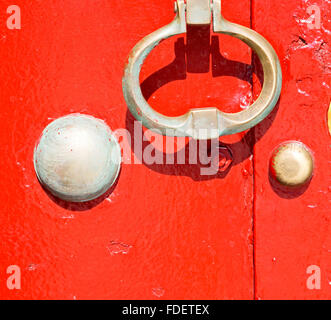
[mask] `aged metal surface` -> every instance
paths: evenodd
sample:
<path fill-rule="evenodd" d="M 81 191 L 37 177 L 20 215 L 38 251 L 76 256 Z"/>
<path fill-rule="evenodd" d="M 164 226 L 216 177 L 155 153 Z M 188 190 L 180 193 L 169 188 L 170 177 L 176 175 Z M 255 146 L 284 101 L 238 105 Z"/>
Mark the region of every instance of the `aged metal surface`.
<path fill-rule="evenodd" d="M 215 108 L 204 109 L 202 113 L 200 109 L 192 109 L 184 115 L 173 117 L 169 117 L 156 112 L 145 99 L 141 90 L 139 80 L 140 71 L 145 59 L 154 47 L 158 45 L 161 40 L 186 32 L 185 4 L 183 0 L 177 0 L 177 14 L 173 22 L 145 37 L 134 47 L 130 54 L 128 63 L 125 68 L 123 83 L 124 96 L 131 113 L 148 128 L 159 131 L 164 135 L 175 136 L 188 136 L 197 139 L 210 139 L 244 131 L 252 127 L 261 121 L 269 114 L 276 104 L 280 94 L 282 83 L 282 73 L 277 55 L 271 45 L 261 35 L 250 29 L 240 25 L 229 22 L 221 16 L 221 5 L 220 0 L 213 0 L 213 28 L 216 33 L 226 34 L 238 38 L 254 49 L 260 59 L 264 72 L 263 88 L 259 97 L 249 108 L 234 114 L 225 113 Z M 189 17 L 196 17 L 196 11 L 201 6 L 203 16 L 201 22 L 204 20 L 206 1 L 202 0 L 189 2 L 189 7 L 194 13 L 188 12 Z M 202 130 L 209 129 L 207 134 Z"/>
<path fill-rule="evenodd" d="M 187 24 L 192 25 L 203 25 L 210 24 L 211 22 L 211 0 L 187 0 L 186 2 L 187 20 Z"/>
<path fill-rule="evenodd" d="M 52 194 L 63 200 L 77 202 L 89 201 L 97 198 L 103 194 L 113 185 L 119 173 L 121 161 L 121 151 L 118 143 L 112 134 L 110 129 L 103 121 L 87 115 L 79 114 L 74 114 L 57 119 L 49 124 L 44 130 L 42 135 L 34 151 L 34 166 L 39 180 Z"/>
<path fill-rule="evenodd" d="M 274 151 L 272 156 L 270 160 L 270 169 L 272 177 L 273 178 L 283 185 L 291 187 L 297 187 L 302 185 L 308 182 L 311 178 L 313 174 L 313 166 L 314 168 L 313 158 L 310 152 L 306 146 L 302 143 L 293 141 L 294 142 L 287 142 L 282 144 Z"/>

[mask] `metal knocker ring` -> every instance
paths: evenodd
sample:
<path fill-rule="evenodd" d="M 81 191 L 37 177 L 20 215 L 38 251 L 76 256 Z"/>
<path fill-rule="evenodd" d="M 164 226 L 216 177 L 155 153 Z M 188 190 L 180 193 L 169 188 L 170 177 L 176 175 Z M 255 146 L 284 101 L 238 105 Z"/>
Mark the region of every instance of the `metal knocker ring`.
<path fill-rule="evenodd" d="M 200 0 L 185 0 L 177 0 L 175 5 L 176 17 L 171 23 L 157 30 L 140 41 L 133 49 L 130 55 L 123 79 L 123 89 L 125 100 L 133 116 L 149 129 L 156 130 L 164 135 L 173 136 L 188 136 L 197 139 L 211 139 L 244 131 L 254 126 L 264 119 L 272 110 L 276 104 L 280 95 L 282 83 L 282 73 L 278 57 L 270 43 L 258 33 L 248 28 L 225 20 L 221 14 L 221 0 Z M 192 109 L 184 115 L 176 117 L 169 117 L 156 112 L 146 101 L 141 91 L 139 79 L 140 70 L 145 59 L 152 50 L 160 41 L 178 34 L 186 33 L 186 23 L 190 25 L 206 25 L 210 23 L 213 14 L 213 29 L 215 33 L 227 34 L 241 40 L 253 49 L 260 59 L 264 73 L 264 83 L 259 97 L 249 108 L 237 113 L 228 113 L 222 112 L 216 108 L 204 108 Z"/>

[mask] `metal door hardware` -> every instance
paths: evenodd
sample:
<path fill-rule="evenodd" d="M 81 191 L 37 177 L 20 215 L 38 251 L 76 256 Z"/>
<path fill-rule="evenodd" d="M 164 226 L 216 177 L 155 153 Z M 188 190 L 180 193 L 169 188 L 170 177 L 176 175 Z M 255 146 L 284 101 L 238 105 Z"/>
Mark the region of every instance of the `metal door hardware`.
<path fill-rule="evenodd" d="M 102 121 L 91 116 L 80 114 L 73 114 L 58 119 L 52 122 L 45 128 L 41 137 L 34 151 L 34 165 L 37 176 L 42 185 L 54 195 L 63 200 L 75 202 L 83 202 L 95 199 L 107 191 L 116 180 L 119 173 L 121 161 L 121 153 L 120 146 L 107 125 Z"/>
<path fill-rule="evenodd" d="M 188 136 L 198 139 L 209 139 L 244 131 L 254 126 L 261 121 L 272 111 L 278 100 L 281 91 L 282 81 L 282 73 L 278 57 L 274 50 L 267 40 L 255 31 L 240 25 L 229 22 L 221 15 L 221 1 L 197 0 L 177 0 L 175 5 L 176 17 L 171 23 L 157 30 L 143 39 L 133 48 L 126 66 L 123 79 L 123 90 L 125 99 L 129 109 L 136 119 L 140 121 L 148 128 L 156 130 L 164 135 L 175 136 Z M 242 40 L 256 52 L 261 62 L 264 72 L 264 81 L 262 90 L 258 99 L 247 109 L 237 113 L 226 113 L 214 108 L 192 109 L 184 115 L 175 117 L 169 117 L 156 112 L 147 102 L 143 96 L 140 86 L 139 79 L 140 71 L 145 59 L 152 50 L 160 41 L 178 34 L 186 33 L 187 24 L 192 25 L 207 25 L 211 23 L 213 17 L 213 29 L 215 33 L 227 34 Z"/>
<path fill-rule="evenodd" d="M 310 151 L 303 143 L 296 141 L 291 141 L 282 144 L 275 149 L 270 160 L 270 172 L 273 178 L 277 180 L 281 184 L 285 186 L 292 187 L 296 187 L 300 186 L 304 184 L 310 180 L 313 174 L 314 165 L 313 158 Z"/>

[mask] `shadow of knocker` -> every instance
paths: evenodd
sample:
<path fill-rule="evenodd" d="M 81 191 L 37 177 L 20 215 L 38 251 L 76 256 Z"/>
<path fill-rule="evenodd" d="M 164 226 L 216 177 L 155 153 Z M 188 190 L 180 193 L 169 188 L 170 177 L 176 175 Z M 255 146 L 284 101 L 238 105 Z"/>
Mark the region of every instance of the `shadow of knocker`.
<path fill-rule="evenodd" d="M 188 26 L 186 41 L 186 46 L 184 42 L 184 37 L 178 38 L 174 45 L 175 57 L 173 62 L 155 72 L 144 80 L 141 84 L 141 90 L 146 101 L 160 88 L 170 82 L 178 80 L 185 80 L 188 73 L 204 73 L 209 72 L 210 56 L 212 64 L 212 77 L 233 76 L 253 84 L 253 73 L 255 73 L 260 83 L 263 84 L 263 69 L 258 59 L 253 52 L 252 63 L 248 64 L 232 60 L 226 58 L 220 53 L 219 44 L 219 36 L 212 36 L 210 41 L 210 26 Z M 251 156 L 254 145 L 267 131 L 275 119 L 279 105 L 279 101 L 272 112 L 259 124 L 246 132 L 240 141 L 233 143 L 219 143 L 219 148 L 221 152 L 225 148 L 230 151 L 225 155 L 221 153 L 221 162 L 226 163 L 225 167 L 221 166 L 221 170 L 210 175 L 202 175 L 201 171 L 207 166 L 198 159 L 194 164 L 189 164 L 190 154 L 190 150 L 187 146 L 192 139 L 188 138 L 179 138 L 185 139 L 185 143 L 182 148 L 170 154 L 154 148 L 161 160 L 160 163 L 146 163 L 142 155 L 138 154 L 133 148 L 135 155 L 147 167 L 152 170 L 165 175 L 187 176 L 196 181 L 208 180 L 218 178 L 224 178 L 229 172 L 232 166 L 239 164 Z M 130 145 L 134 147 L 134 125 L 135 119 L 127 109 L 126 120 L 126 128 L 130 133 Z M 196 141 L 193 153 L 199 154 L 199 149 L 201 146 L 202 141 Z M 142 150 L 144 150 L 152 143 L 143 139 L 142 144 Z M 167 164 L 168 158 L 175 158 L 175 163 Z M 147 130 L 140 125 L 142 132 L 142 137 Z M 207 149 L 212 145 L 213 141 L 207 141 Z M 184 163 L 176 161 L 176 159 L 185 159 Z M 229 166 L 229 153 L 232 158 Z M 210 157 L 210 152 L 206 152 Z M 256 136 L 254 132 L 258 133 Z"/>

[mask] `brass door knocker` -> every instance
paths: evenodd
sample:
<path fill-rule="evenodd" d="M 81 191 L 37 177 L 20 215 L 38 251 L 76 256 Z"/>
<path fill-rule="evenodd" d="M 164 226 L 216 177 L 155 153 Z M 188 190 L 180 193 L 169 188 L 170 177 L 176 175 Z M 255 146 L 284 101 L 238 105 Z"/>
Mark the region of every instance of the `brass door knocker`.
<path fill-rule="evenodd" d="M 142 122 L 147 128 L 156 130 L 164 135 L 175 136 L 188 136 L 197 139 L 209 139 L 244 131 L 254 126 L 265 118 L 275 106 L 280 95 L 282 83 L 282 74 L 279 60 L 275 51 L 268 41 L 255 31 L 240 25 L 229 22 L 221 16 L 221 0 L 196 0 L 177 0 L 175 5 L 176 17 L 171 23 L 157 30 L 144 38 L 133 48 L 126 66 L 123 81 L 123 90 L 125 99 L 129 109 L 136 119 Z M 207 25 L 211 23 L 213 16 L 213 29 L 215 33 L 227 34 L 243 41 L 256 52 L 261 62 L 264 72 L 264 81 L 262 90 L 257 100 L 247 109 L 237 113 L 226 113 L 214 108 L 192 109 L 184 115 L 176 117 L 169 117 L 156 112 L 147 102 L 143 96 L 140 86 L 139 79 L 140 71 L 146 57 L 160 41 L 178 34 L 186 33 L 186 25 Z"/>

